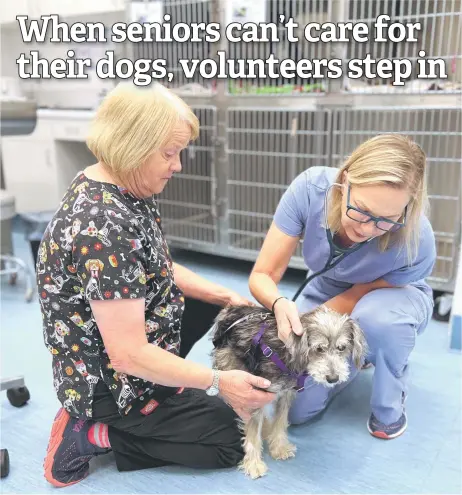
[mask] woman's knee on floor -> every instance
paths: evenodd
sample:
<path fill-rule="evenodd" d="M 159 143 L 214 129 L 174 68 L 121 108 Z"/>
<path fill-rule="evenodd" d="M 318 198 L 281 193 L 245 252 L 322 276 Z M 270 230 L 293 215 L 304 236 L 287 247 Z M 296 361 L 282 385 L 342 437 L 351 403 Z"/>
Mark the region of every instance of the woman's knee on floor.
<path fill-rule="evenodd" d="M 416 309 L 409 297 L 409 291 L 405 288 L 391 288 L 389 289 L 379 289 L 371 292 L 362 298 L 357 304 L 352 314 L 365 334 L 368 347 L 368 360 L 373 362 L 379 349 L 390 362 L 395 362 L 398 368 L 405 365 L 408 357 L 415 346 L 416 330 L 422 319 L 416 313 Z"/>
<path fill-rule="evenodd" d="M 329 389 L 321 385 L 313 383 L 311 378 L 308 378 L 305 385 L 305 389 L 301 392 L 297 394 L 290 408 L 288 419 L 290 425 L 300 425 L 312 419 L 324 410 L 327 405 L 329 394 Z"/>
<path fill-rule="evenodd" d="M 204 443 L 212 448 L 215 452 L 213 468 L 227 468 L 237 466 L 244 456 L 243 443 L 243 436 L 238 421 L 238 417 L 234 410 L 219 398 L 208 398 L 210 402 L 214 402 L 215 413 L 213 419 L 209 425 L 212 430 L 207 432 L 207 438 L 204 438 Z"/>
<path fill-rule="evenodd" d="M 290 410 L 288 420 L 290 425 L 301 425 L 307 422 L 319 414 L 325 409 L 325 405 L 314 411 L 294 410 Z"/>
<path fill-rule="evenodd" d="M 213 448 L 215 451 L 215 465 L 211 466 L 213 468 L 228 468 L 237 466 L 240 463 L 244 456 L 243 441 L 243 436 L 236 419 L 235 421 L 217 435 L 215 440 L 216 442 Z"/>
<path fill-rule="evenodd" d="M 238 437 L 237 437 L 235 442 L 230 444 L 217 446 L 217 468 L 228 468 L 237 466 L 242 460 L 244 456 L 243 444 L 242 440 L 242 435 L 239 433 Z"/>

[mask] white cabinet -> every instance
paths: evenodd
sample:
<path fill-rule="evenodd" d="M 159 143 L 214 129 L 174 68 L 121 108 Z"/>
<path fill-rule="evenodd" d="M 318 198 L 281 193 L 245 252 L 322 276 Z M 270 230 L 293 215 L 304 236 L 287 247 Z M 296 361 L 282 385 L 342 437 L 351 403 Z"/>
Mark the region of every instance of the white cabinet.
<path fill-rule="evenodd" d="M 2 156 L 6 188 L 15 196 L 16 204 L 16 209 L 18 213 L 49 211 L 54 211 L 59 203 L 56 164 L 53 139 L 31 138 L 27 137 L 2 138 Z"/>
<path fill-rule="evenodd" d="M 59 203 L 58 179 L 55 152 L 55 143 L 51 132 L 52 128 L 47 120 L 38 119 L 36 127 L 32 134 L 23 136 L 14 136 L 2 137 L 1 141 L 2 163 L 6 189 L 15 195 L 16 209 L 18 213 L 46 211 L 54 211 Z"/>
<path fill-rule="evenodd" d="M 85 142 L 93 114 L 89 112 L 39 110 L 37 125 L 33 133 L 29 135 L 5 137 L 1 138 L 1 149 L 3 170 L 6 188 L 15 195 L 16 209 L 19 214 L 34 212 L 52 212 L 57 209 L 65 192 L 79 171 L 83 170 L 89 165 L 96 163 L 96 159 L 87 148 Z"/>

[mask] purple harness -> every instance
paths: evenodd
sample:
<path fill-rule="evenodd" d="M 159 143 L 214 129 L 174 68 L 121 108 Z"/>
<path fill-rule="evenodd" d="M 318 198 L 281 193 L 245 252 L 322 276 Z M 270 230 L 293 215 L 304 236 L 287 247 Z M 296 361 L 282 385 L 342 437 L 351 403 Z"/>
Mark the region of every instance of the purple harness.
<path fill-rule="evenodd" d="M 262 352 L 265 357 L 270 359 L 279 369 L 296 380 L 297 384 L 294 388 L 299 392 L 304 391 L 304 385 L 305 381 L 308 376 L 307 372 L 301 374 L 297 374 L 289 370 L 280 358 L 277 353 L 273 351 L 270 347 L 263 342 L 262 339 L 264 333 L 267 328 L 267 324 L 263 322 L 258 333 L 252 340 L 252 345 L 256 347 L 260 346 Z"/>

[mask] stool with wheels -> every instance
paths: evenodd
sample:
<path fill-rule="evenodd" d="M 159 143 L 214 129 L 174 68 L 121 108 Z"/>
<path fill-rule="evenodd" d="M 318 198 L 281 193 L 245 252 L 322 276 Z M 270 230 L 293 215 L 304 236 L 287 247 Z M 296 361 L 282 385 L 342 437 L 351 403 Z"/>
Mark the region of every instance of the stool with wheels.
<path fill-rule="evenodd" d="M 32 273 L 25 262 L 13 255 L 11 228 L 11 221 L 15 214 L 14 196 L 2 189 L 0 192 L 0 213 L 1 235 L 0 266 L 0 275 L 10 275 L 10 284 L 16 283 L 16 278 L 19 273 L 24 273 L 26 282 L 26 301 L 31 302 L 33 295 L 33 284 Z M 0 382 L 0 391 L 6 390 L 9 402 L 15 407 L 21 407 L 27 403 L 30 398 L 30 393 L 25 385 L 23 377 L 15 377 L 13 378 L 2 378 Z M 7 477 L 9 471 L 9 455 L 7 449 L 1 449 L 0 456 L 0 470 L 1 478 Z"/>

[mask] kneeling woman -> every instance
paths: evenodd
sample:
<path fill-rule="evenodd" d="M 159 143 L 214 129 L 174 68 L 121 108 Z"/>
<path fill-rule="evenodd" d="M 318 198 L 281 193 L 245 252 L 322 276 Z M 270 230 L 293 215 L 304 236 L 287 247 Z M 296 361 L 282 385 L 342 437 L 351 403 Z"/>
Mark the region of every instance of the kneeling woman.
<path fill-rule="evenodd" d="M 203 468 L 235 466 L 244 457 L 235 413 L 245 418 L 251 410 L 272 401 L 274 394 L 255 389 L 270 386 L 260 378 L 241 371 L 216 372 L 206 367 L 183 359 L 193 342 L 190 335 L 183 335 L 184 296 L 213 304 L 215 309 L 226 305 L 249 303 L 236 293 L 207 281 L 172 261 L 164 236 L 157 204 L 152 195 L 161 193 L 173 174 L 181 171 L 180 153 L 198 133 L 199 122 L 185 103 L 160 85 L 144 89 L 122 84 L 108 95 L 97 112 L 87 144 L 99 161 L 77 175 L 65 195 L 41 242 L 37 267 L 38 285 L 43 316 L 45 344 L 53 356 L 54 385 L 62 406 L 54 422 L 45 463 L 45 477 L 55 486 L 66 486 L 82 480 L 89 473 L 89 461 L 95 456 L 113 450 L 118 469 L 125 471 L 174 464 Z M 196 335 L 208 330 L 193 328 Z"/>
<path fill-rule="evenodd" d="M 431 317 L 433 305 L 432 291 L 424 279 L 432 272 L 436 257 L 434 233 L 424 211 L 427 203 L 425 173 L 426 161 L 424 153 L 416 143 L 397 135 L 380 135 L 369 140 L 358 147 L 340 169 L 314 166 L 298 176 L 283 195 L 249 281 L 252 294 L 264 306 L 274 309 L 281 338 L 285 339 L 290 331 L 301 332 L 298 312 L 307 311 L 323 303 L 332 308 L 351 315 L 357 320 L 365 333 L 369 349 L 367 363 L 375 366 L 371 402 L 371 412 L 367 425 L 369 432 L 379 438 L 392 439 L 403 433 L 407 425 L 404 403 L 407 392 L 408 361 L 418 335 L 423 331 Z M 296 304 L 282 297 L 277 286 L 301 238 L 303 241 L 303 257 L 311 272 L 322 271 L 331 255 L 351 251 L 347 257 L 308 284 Z M 304 423 L 324 409 L 329 400 L 343 386 L 324 387 L 308 379 L 303 393 L 298 394 L 290 414 L 291 424 Z M 349 381 L 358 373 L 353 368 Z M 329 352 L 321 347 L 318 352 Z"/>

